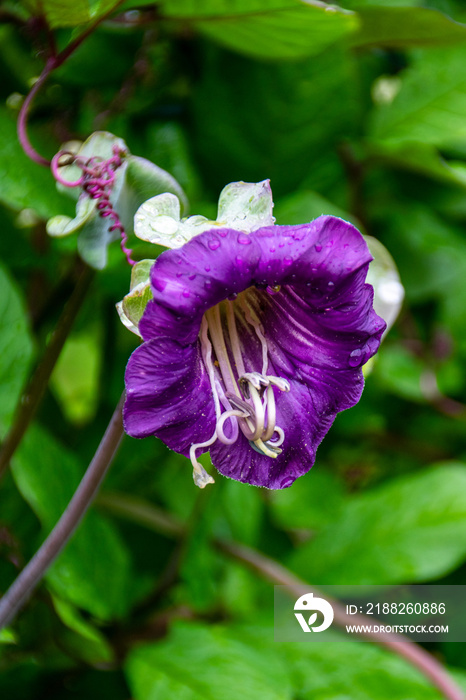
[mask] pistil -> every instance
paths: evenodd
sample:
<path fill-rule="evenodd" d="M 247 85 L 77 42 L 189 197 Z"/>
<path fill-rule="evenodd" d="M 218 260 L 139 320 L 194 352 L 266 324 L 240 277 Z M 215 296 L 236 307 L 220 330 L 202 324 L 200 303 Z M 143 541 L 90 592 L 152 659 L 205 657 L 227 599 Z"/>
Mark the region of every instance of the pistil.
<path fill-rule="evenodd" d="M 208 310 L 203 318 L 201 326 L 200 339 L 204 363 L 209 377 L 215 407 L 216 423 L 214 432 L 210 439 L 202 443 L 193 444 L 190 449 L 190 457 L 193 467 L 193 477 L 196 484 L 202 488 L 213 480 L 198 461 L 195 455 L 198 449 L 208 447 L 218 440 L 227 446 L 235 443 L 241 430 L 253 449 L 267 457 L 276 458 L 282 451 L 280 447 L 285 437 L 284 432 L 276 423 L 276 405 L 274 391 L 274 386 L 283 391 L 290 391 L 290 385 L 285 379 L 266 374 L 268 367 L 268 346 L 258 318 L 242 294 L 238 301 L 248 324 L 253 327 L 262 347 L 262 372 L 246 372 L 236 323 L 234 302 L 227 300 L 225 304 L 226 327 L 229 346 L 236 370 L 236 376 L 232 366 L 222 323 L 220 304 Z M 228 420 L 231 425 L 231 436 L 225 435 L 224 426 Z M 278 436 L 276 440 L 272 441 L 274 434 Z"/>

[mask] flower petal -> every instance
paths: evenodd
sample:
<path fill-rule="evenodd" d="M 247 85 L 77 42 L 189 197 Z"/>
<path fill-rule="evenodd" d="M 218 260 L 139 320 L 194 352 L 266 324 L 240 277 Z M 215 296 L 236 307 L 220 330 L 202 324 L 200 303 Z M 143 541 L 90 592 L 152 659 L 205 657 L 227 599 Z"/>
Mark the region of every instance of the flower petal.
<path fill-rule="evenodd" d="M 147 306 L 139 327 L 145 341 L 161 343 L 172 341 L 180 357 L 179 364 L 152 372 L 162 374 L 171 387 L 160 404 L 159 394 L 152 396 L 154 382 L 144 390 L 144 402 L 150 401 L 151 421 L 145 412 L 144 434 L 156 434 L 175 450 L 187 453 L 189 422 L 193 432 L 191 443 L 207 440 L 214 430 L 213 401 L 199 350 L 194 360 L 203 313 L 221 301 L 241 293 L 259 320 L 268 345 L 268 373 L 289 379 L 291 391 L 285 395 L 276 390 L 277 424 L 286 432 L 281 454 L 275 459 L 256 453 L 242 434 L 232 446 L 217 442 L 210 448 L 214 464 L 221 473 L 241 481 L 272 488 L 285 488 L 313 465 L 317 448 L 338 412 L 355 404 L 359 399 L 363 386 L 362 366 L 377 350 L 385 324 L 372 309 L 373 290 L 364 282 L 371 256 L 361 234 L 350 224 L 334 217 L 321 217 L 309 224 L 298 226 L 267 226 L 249 234 L 228 229 L 216 229 L 200 234 L 180 249 L 163 252 L 150 271 L 154 298 Z M 262 371 L 262 346 L 252 325 L 238 314 L 238 330 L 246 371 Z M 203 387 L 204 397 L 194 396 L 196 379 L 184 386 L 177 378 L 182 371 L 184 349 Z M 199 409 L 189 415 L 190 402 L 201 402 L 206 419 L 202 431 L 197 424 Z M 170 400 L 183 407 L 181 421 L 177 409 L 164 411 Z M 182 423 L 183 439 L 176 448 L 175 427 Z M 127 374 L 128 388 L 134 384 L 139 374 L 131 369 Z M 151 358 L 141 356 L 141 371 Z M 264 290 L 281 287 L 275 295 Z M 130 429 L 137 430 L 137 415 Z"/>
<path fill-rule="evenodd" d="M 161 439 L 172 449 L 188 456 L 190 447 L 193 442 L 202 442 L 211 437 L 215 428 L 215 413 L 211 396 L 210 383 L 202 361 L 199 343 L 183 347 L 168 338 L 159 338 L 145 343 L 134 351 L 128 363 L 125 376 L 127 391 L 124 412 L 124 430 L 131 436 L 140 438 L 155 435 Z"/>

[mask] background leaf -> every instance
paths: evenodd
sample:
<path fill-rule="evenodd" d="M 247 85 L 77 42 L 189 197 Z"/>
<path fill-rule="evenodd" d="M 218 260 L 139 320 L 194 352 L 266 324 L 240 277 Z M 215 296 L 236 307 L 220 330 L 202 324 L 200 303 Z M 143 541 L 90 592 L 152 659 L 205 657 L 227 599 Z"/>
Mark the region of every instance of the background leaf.
<path fill-rule="evenodd" d="M 439 146 L 445 146 L 466 138 L 466 127 L 464 121 L 464 114 L 466 107 L 466 79 L 462 70 L 466 54 L 466 46 L 445 49 L 437 49 L 424 53 L 420 53 L 417 58 L 401 77 L 402 82 L 400 91 L 391 103 L 378 109 L 374 116 L 371 137 L 384 143 L 398 144 L 402 142 L 418 141 Z"/>
<path fill-rule="evenodd" d="M 2 266 L 0 267 L 0 391 L 2 399 L 0 403 L 0 427 L 3 432 L 11 419 L 26 378 L 26 374 L 30 364 L 33 346 L 23 301 L 15 284 Z"/>
<path fill-rule="evenodd" d="M 162 694 L 193 700 L 217 700 L 220 694 L 226 700 L 236 699 L 239 693 L 247 700 L 259 697 L 269 700 L 292 700 L 290 681 L 278 655 L 252 647 L 239 641 L 224 628 L 177 624 L 170 638 L 161 644 L 143 646 L 133 652 L 126 665 L 126 671 L 135 700 L 142 700 Z"/>
<path fill-rule="evenodd" d="M 324 531 L 292 557 L 292 565 L 305 579 L 320 583 L 382 584 L 429 580 L 445 574 L 466 558 L 466 466 L 461 464 L 441 464 L 425 472 L 394 480 L 376 490 L 354 498 L 348 502 L 340 516 Z"/>
<path fill-rule="evenodd" d="M 185 0 L 181 3 L 167 1 L 162 4 L 163 12 L 170 18 L 183 19 L 187 23 L 192 23 L 195 29 L 211 39 L 233 50 L 258 58 L 276 61 L 280 59 L 296 59 L 317 54 L 352 32 L 357 27 L 357 17 L 351 13 L 336 6 L 329 7 L 319 2 L 300 3 L 295 0 L 268 0 L 261 2 L 248 3 L 242 0 L 233 4 L 218 0 L 198 3 Z"/>

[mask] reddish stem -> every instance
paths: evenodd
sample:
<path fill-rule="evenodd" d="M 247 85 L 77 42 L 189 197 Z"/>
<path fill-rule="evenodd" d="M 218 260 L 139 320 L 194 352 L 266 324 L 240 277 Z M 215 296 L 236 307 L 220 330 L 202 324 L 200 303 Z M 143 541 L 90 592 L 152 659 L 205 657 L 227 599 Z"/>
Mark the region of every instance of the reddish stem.
<path fill-rule="evenodd" d="M 17 128 L 18 137 L 24 151 L 29 158 L 37 163 L 46 167 L 50 167 L 50 162 L 36 151 L 30 141 L 27 132 L 27 121 L 31 105 L 36 95 L 48 77 L 50 73 L 55 67 L 55 59 L 50 59 L 39 77 L 28 94 L 23 103 L 18 117 Z"/>
<path fill-rule="evenodd" d="M 25 153 L 35 162 L 46 167 L 50 167 L 50 161 L 38 153 L 31 144 L 27 132 L 27 122 L 31 105 L 36 95 L 52 71 L 56 69 L 64 63 L 68 58 L 94 30 L 98 25 L 117 9 L 118 6 L 122 4 L 123 0 L 119 0 L 105 13 L 99 17 L 79 36 L 57 55 L 51 57 L 47 62 L 41 74 L 26 97 L 20 110 L 18 117 L 17 131 L 19 140 Z"/>

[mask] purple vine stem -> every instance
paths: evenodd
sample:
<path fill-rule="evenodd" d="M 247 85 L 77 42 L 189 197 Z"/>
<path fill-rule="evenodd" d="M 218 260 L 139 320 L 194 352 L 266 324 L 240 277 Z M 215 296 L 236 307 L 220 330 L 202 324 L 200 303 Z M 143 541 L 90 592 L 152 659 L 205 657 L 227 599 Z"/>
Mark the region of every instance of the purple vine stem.
<path fill-rule="evenodd" d="M 35 162 L 46 167 L 50 167 L 50 161 L 45 158 L 36 151 L 30 142 L 27 132 L 27 122 L 32 102 L 51 72 L 61 66 L 69 57 L 94 30 L 103 21 L 117 9 L 122 4 L 124 0 L 118 0 L 104 13 L 95 20 L 89 27 L 58 54 L 55 53 L 54 41 L 52 39 L 51 54 L 41 74 L 26 97 L 21 107 L 18 117 L 17 126 L 17 130 L 19 141 L 24 151 L 29 158 Z"/>
<path fill-rule="evenodd" d="M 54 156 L 51 163 L 51 171 L 57 182 L 68 188 L 79 187 L 91 198 L 98 200 L 96 205 L 99 215 L 103 218 L 110 218 L 114 223 L 108 227 L 110 232 L 120 230 L 120 245 L 129 265 L 134 265 L 136 261 L 131 258 L 132 252 L 127 246 L 128 236 L 122 223 L 110 200 L 110 196 L 115 180 L 115 171 L 122 166 L 124 153 L 118 146 L 113 145 L 113 157 L 106 160 L 94 156 L 86 160 L 68 151 L 61 151 Z M 60 176 L 60 168 L 74 164 L 81 169 L 82 175 L 77 181 L 66 180 Z"/>
<path fill-rule="evenodd" d="M 30 142 L 27 131 L 27 121 L 31 105 L 36 95 L 48 77 L 50 73 L 56 66 L 57 58 L 52 58 L 47 63 L 42 72 L 25 99 L 22 105 L 18 116 L 17 127 L 18 138 L 24 151 L 29 158 L 35 162 L 46 167 L 50 167 L 50 162 L 36 151 Z"/>
<path fill-rule="evenodd" d="M 104 435 L 95 454 L 70 502 L 56 525 L 39 549 L 0 600 L 0 629 L 7 625 L 14 617 L 28 599 L 42 578 L 48 568 L 60 553 L 71 537 L 85 514 L 97 492 L 112 462 L 123 436 L 122 409 L 124 398 L 123 394 L 114 412 Z"/>

